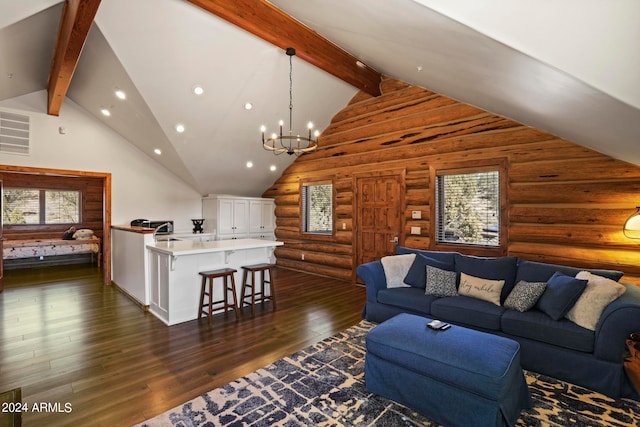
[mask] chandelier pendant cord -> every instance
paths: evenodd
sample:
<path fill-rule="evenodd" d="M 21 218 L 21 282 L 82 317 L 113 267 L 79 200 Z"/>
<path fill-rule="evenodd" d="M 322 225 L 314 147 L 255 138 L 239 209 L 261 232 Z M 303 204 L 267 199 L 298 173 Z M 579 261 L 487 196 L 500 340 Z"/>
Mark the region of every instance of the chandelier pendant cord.
<path fill-rule="evenodd" d="M 291 137 L 292 133 L 292 115 L 293 109 L 292 80 L 292 61 L 293 55 L 289 55 L 290 68 L 289 77 L 289 96 L 290 100 L 289 105 L 289 134 Z M 281 140 L 281 144 L 284 146 Z"/>

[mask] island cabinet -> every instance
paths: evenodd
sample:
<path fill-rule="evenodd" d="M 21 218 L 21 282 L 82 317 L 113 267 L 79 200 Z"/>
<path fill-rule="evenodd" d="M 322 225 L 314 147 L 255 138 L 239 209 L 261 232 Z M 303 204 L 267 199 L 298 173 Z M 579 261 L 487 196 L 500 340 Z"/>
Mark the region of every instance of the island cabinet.
<path fill-rule="evenodd" d="M 169 241 L 160 241 L 146 245 L 149 253 L 148 274 L 150 289 L 150 302 L 149 311 L 169 326 L 196 319 L 199 313 L 199 301 L 202 279 L 198 272 L 224 268 L 233 268 L 237 270 L 234 276 L 236 287 L 236 298 L 240 300 L 242 272 L 241 266 L 275 261 L 274 254 L 275 247 L 283 244 L 282 242 L 253 239 L 234 239 L 202 242 L 189 240 Z M 223 295 L 223 285 L 216 280 L 213 291 L 215 300 L 221 300 Z"/>
<path fill-rule="evenodd" d="M 139 305 L 146 310 L 149 306 L 149 281 L 147 276 L 148 262 L 146 245 L 154 242 L 153 235 L 153 229 L 141 227 L 119 226 L 111 226 L 112 262 L 112 282 Z"/>
<path fill-rule="evenodd" d="M 203 198 L 202 205 L 205 232 L 215 232 L 218 240 L 228 240 L 248 238 L 270 240 L 275 240 L 275 205 L 273 199 L 254 198 L 223 195 L 212 195 Z"/>

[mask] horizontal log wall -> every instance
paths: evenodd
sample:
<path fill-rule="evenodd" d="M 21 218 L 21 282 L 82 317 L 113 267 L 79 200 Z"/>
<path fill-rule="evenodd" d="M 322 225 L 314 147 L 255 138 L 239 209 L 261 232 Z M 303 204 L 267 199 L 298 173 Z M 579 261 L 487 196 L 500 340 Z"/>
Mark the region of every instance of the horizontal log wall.
<path fill-rule="evenodd" d="M 354 259 L 353 174 L 399 168 L 406 169 L 406 225 L 400 244 L 417 248 L 429 248 L 431 238 L 429 234 L 431 194 L 428 166 L 432 163 L 504 158 L 508 159 L 508 254 L 527 259 L 583 267 L 620 269 L 626 272 L 624 280 L 640 284 L 640 242 L 624 238 L 621 227 L 640 200 L 640 167 L 617 160 L 549 134 L 422 89 L 391 79 L 382 82 L 382 95 L 375 98 L 360 92 L 336 115 L 321 136 L 319 149 L 315 152 L 299 157 L 263 195 L 276 198 L 276 236 L 286 244 L 276 250 L 279 265 L 347 280 L 353 279 Z M 306 239 L 300 233 L 300 180 L 324 179 L 329 175 L 333 176 L 336 193 L 336 234 L 334 239 L 318 241 Z M 422 211 L 421 219 L 413 220 L 410 213 L 415 210 Z M 422 228 L 418 236 L 409 233 L 412 226 Z"/>
<path fill-rule="evenodd" d="M 55 175 L 46 175 L 22 173 L 2 172 L 0 175 L 4 188 L 25 188 L 59 190 L 80 191 L 82 196 L 81 201 L 81 223 L 76 225 L 76 229 L 86 228 L 92 229 L 97 237 L 103 238 L 104 204 L 104 192 L 102 179 L 86 177 L 74 177 Z M 3 232 L 4 237 L 8 239 L 61 239 L 64 231 L 69 228 L 68 224 L 44 224 L 42 225 L 4 225 Z"/>

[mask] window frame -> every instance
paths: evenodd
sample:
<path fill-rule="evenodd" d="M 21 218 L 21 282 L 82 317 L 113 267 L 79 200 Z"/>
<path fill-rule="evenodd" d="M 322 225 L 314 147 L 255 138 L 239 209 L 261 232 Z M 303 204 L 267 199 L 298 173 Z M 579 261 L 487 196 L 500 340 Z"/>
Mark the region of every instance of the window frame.
<path fill-rule="evenodd" d="M 508 163 L 506 158 L 499 159 L 488 159 L 472 161 L 446 162 L 429 165 L 430 183 L 430 218 L 430 243 L 429 248 L 432 250 L 462 252 L 472 255 L 483 256 L 503 256 L 507 254 L 508 232 L 508 212 L 507 205 L 508 201 L 507 188 L 507 167 Z M 499 175 L 499 190 L 500 194 L 499 207 L 500 220 L 499 225 L 499 246 L 493 246 L 475 244 L 438 242 L 436 238 L 438 232 L 436 219 L 438 210 L 436 194 L 437 188 L 437 177 L 445 175 L 468 174 L 486 172 L 497 171 Z"/>
<path fill-rule="evenodd" d="M 58 227 L 67 228 L 70 226 L 80 226 L 82 223 L 84 214 L 83 210 L 84 206 L 84 193 L 81 189 L 26 187 L 12 187 L 3 188 L 2 198 L 3 198 L 2 202 L 4 203 L 4 193 L 8 190 L 14 190 L 37 191 L 38 193 L 39 213 L 38 211 L 39 222 L 35 223 L 16 224 L 8 223 L 3 224 L 4 227 L 10 229 L 29 229 L 50 228 L 54 229 Z M 50 223 L 46 222 L 46 198 L 47 192 L 76 192 L 78 195 L 78 222 L 54 222 Z"/>
<path fill-rule="evenodd" d="M 303 238 L 311 240 L 331 240 L 335 239 L 336 229 L 335 225 L 336 221 L 336 214 L 335 210 L 336 204 L 336 189 L 332 178 L 321 178 L 323 179 L 304 180 L 300 180 L 299 189 L 299 204 L 300 220 L 299 233 Z M 317 185 L 331 185 L 331 207 L 332 211 L 331 216 L 331 232 L 310 232 L 305 230 L 305 221 L 306 215 L 304 211 L 305 203 L 304 204 L 305 192 L 305 187 L 309 187 Z"/>

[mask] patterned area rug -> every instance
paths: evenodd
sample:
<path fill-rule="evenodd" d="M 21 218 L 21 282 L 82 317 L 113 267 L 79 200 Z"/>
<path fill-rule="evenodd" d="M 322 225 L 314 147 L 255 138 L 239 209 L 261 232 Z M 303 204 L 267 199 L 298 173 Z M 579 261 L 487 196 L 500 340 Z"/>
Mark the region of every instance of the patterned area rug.
<path fill-rule="evenodd" d="M 138 426 L 288 426 L 438 426 L 409 408 L 367 392 L 364 377 L 365 335 L 375 324 L 365 321 L 355 326 L 224 386 L 214 390 L 145 422 Z M 640 424 L 640 402 L 623 399 L 614 400 L 598 393 L 545 376 L 525 371 L 535 407 L 522 412 L 517 426 L 636 426 Z"/>

